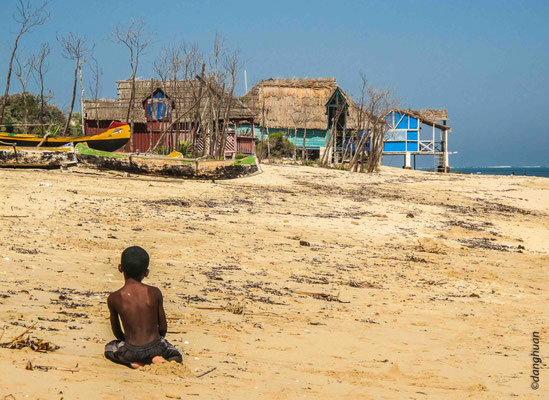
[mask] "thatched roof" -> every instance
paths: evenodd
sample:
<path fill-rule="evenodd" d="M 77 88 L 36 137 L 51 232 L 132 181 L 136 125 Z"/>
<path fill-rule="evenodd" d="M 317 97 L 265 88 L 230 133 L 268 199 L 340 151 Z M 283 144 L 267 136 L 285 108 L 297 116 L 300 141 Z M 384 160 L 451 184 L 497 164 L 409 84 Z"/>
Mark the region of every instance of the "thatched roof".
<path fill-rule="evenodd" d="M 135 80 L 135 97 L 133 110 L 135 122 L 145 123 L 146 119 L 143 102 L 160 88 L 171 101 L 175 108 L 172 114 L 172 118 L 186 114 L 180 121 L 187 121 L 191 119 L 199 92 L 200 81 L 196 80 L 178 81 L 171 81 L 165 82 L 157 80 Z M 117 81 L 119 99 L 100 99 L 96 101 L 88 99 L 84 101 L 84 116 L 88 119 L 97 119 L 96 112 L 100 120 L 125 120 L 131 93 L 131 80 Z M 254 113 L 239 100 L 233 97 L 231 105 L 230 119 L 253 119 Z M 210 96 L 222 110 L 229 97 L 220 87 L 207 86 L 216 96 Z M 200 102 L 200 111 L 203 112 L 205 108 L 211 106 L 204 95 Z M 203 95 L 206 91 L 206 85 L 203 85 Z"/>
<path fill-rule="evenodd" d="M 417 110 L 407 109 L 405 110 L 400 110 L 403 112 L 418 118 L 425 122 L 430 123 L 438 122 L 447 121 L 448 118 L 447 113 L 447 109 L 435 110 L 437 109 L 431 109 Z"/>
<path fill-rule="evenodd" d="M 337 87 L 335 78 L 320 78 L 310 79 L 269 79 L 261 81 L 240 99 L 255 112 L 257 122 L 263 126 L 263 104 L 265 111 L 265 126 L 269 128 L 292 128 L 296 125 L 300 128 L 319 129 L 327 129 L 326 103 L 330 98 Z"/>
<path fill-rule="evenodd" d="M 406 114 L 419 119 L 423 122 L 429 125 L 434 126 L 440 129 L 449 130 L 450 132 L 450 127 L 444 124 L 437 122 L 442 121 L 446 122 L 448 118 L 446 109 L 436 110 L 437 109 L 414 110 L 410 109 L 402 110 L 395 110 L 396 111 L 403 114 Z"/>

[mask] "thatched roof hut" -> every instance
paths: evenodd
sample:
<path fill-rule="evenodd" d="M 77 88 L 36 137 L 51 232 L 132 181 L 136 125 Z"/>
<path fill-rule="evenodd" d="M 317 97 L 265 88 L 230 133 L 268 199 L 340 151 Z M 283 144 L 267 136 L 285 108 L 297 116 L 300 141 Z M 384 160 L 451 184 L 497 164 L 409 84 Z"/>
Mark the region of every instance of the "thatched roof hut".
<path fill-rule="evenodd" d="M 305 78 L 303 79 L 270 79 L 264 80 L 255 85 L 241 100 L 256 113 L 256 120 L 259 124 L 272 129 L 281 128 L 293 128 L 296 124 L 298 128 L 302 128 L 306 125 L 308 129 L 326 130 L 327 126 L 326 104 L 338 86 L 335 78 Z M 266 112 L 263 117 L 263 108 Z"/>
<path fill-rule="evenodd" d="M 147 123 L 143 102 L 152 95 L 155 91 L 160 90 L 170 99 L 174 109 L 172 117 L 182 116 L 181 121 L 188 121 L 192 119 L 193 111 L 197 102 L 200 84 L 200 80 L 172 81 L 152 80 L 135 80 L 135 97 L 133 111 L 134 123 Z M 84 104 L 84 114 L 85 119 L 114 120 L 125 120 L 128 106 L 131 95 L 131 79 L 117 82 L 118 92 L 118 99 L 101 99 L 97 100 L 85 99 Z M 203 112 L 206 108 L 211 106 L 206 98 L 214 99 L 215 106 L 223 110 L 230 96 L 220 88 L 204 84 L 203 93 L 209 88 L 215 96 L 203 95 L 200 103 L 200 111 Z M 233 97 L 231 105 L 230 119 L 253 119 L 254 113 L 239 100 Z"/>
<path fill-rule="evenodd" d="M 439 110 L 435 109 L 431 109 L 417 110 L 407 109 L 405 110 L 398 110 L 403 112 L 416 117 L 428 123 L 442 122 L 448 120 L 447 109 L 443 109 Z"/>

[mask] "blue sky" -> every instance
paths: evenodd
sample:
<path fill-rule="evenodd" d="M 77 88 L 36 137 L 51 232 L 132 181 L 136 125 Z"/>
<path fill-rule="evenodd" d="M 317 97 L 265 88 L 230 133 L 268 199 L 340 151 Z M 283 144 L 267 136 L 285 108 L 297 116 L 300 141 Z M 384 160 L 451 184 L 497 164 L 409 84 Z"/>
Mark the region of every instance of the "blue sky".
<path fill-rule="evenodd" d="M 43 40 L 52 46 L 47 86 L 53 90 L 57 105 L 67 108 L 70 101 L 72 79 L 70 62 L 62 58 L 55 36 L 70 31 L 86 36 L 96 44 L 95 53 L 104 72 L 102 79 L 102 97 L 116 97 L 115 81 L 130 76 L 126 50 L 108 39 L 114 26 L 126 24 L 132 18 L 145 18 L 148 30 L 155 32 L 156 41 L 144 57 L 139 76 L 147 79 L 153 75 L 152 63 L 162 47 L 185 41 L 197 43 L 207 53 L 217 30 L 224 38 L 228 46 L 239 51 L 251 85 L 262 79 L 274 77 L 336 77 L 339 85 L 352 95 L 358 95 L 360 81 L 359 72 L 363 71 L 372 84 L 393 90 L 403 108 L 447 108 L 453 131 L 450 135 L 450 148 L 460 153 L 451 157 L 451 166 L 521 165 L 549 165 L 549 129 L 546 114 L 549 103 L 549 1 L 344 1 L 214 1 L 182 0 L 158 1 L 52 0 L 50 6 L 52 16 L 49 22 L 22 39 L 20 55 L 35 51 Z M 0 33 L 0 87 L 3 94 L 8 60 L 16 26 L 8 16 L 15 10 L 16 0 L 0 0 L 4 26 Z M 11 93 L 20 89 L 13 76 Z M 241 78 L 238 94 L 244 93 L 244 84 Z"/>

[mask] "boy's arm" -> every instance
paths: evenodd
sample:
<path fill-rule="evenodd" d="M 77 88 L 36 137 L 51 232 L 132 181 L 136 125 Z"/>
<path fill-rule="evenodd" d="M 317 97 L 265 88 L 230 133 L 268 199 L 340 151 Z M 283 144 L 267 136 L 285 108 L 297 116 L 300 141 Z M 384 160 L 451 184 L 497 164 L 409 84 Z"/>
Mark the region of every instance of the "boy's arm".
<path fill-rule="evenodd" d="M 111 297 L 112 296 L 111 294 L 108 298 L 107 302 L 110 313 L 110 321 L 112 330 L 115 337 L 120 340 L 124 340 L 124 334 L 121 327 L 118 313 L 113 303 L 114 303 Z"/>
<path fill-rule="evenodd" d="M 163 297 L 161 292 L 158 288 L 158 320 L 159 332 L 160 336 L 165 337 L 167 332 L 167 322 L 164 308 L 163 307 Z"/>

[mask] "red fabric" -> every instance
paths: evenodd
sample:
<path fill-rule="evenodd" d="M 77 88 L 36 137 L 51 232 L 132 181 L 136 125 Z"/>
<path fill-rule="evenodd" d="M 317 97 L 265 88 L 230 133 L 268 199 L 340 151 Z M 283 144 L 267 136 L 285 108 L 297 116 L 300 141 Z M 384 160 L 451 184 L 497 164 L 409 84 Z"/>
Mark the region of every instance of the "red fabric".
<path fill-rule="evenodd" d="M 112 121 L 110 125 L 109 124 L 109 129 L 118 127 L 126 125 L 128 125 L 128 124 L 117 121 Z"/>

